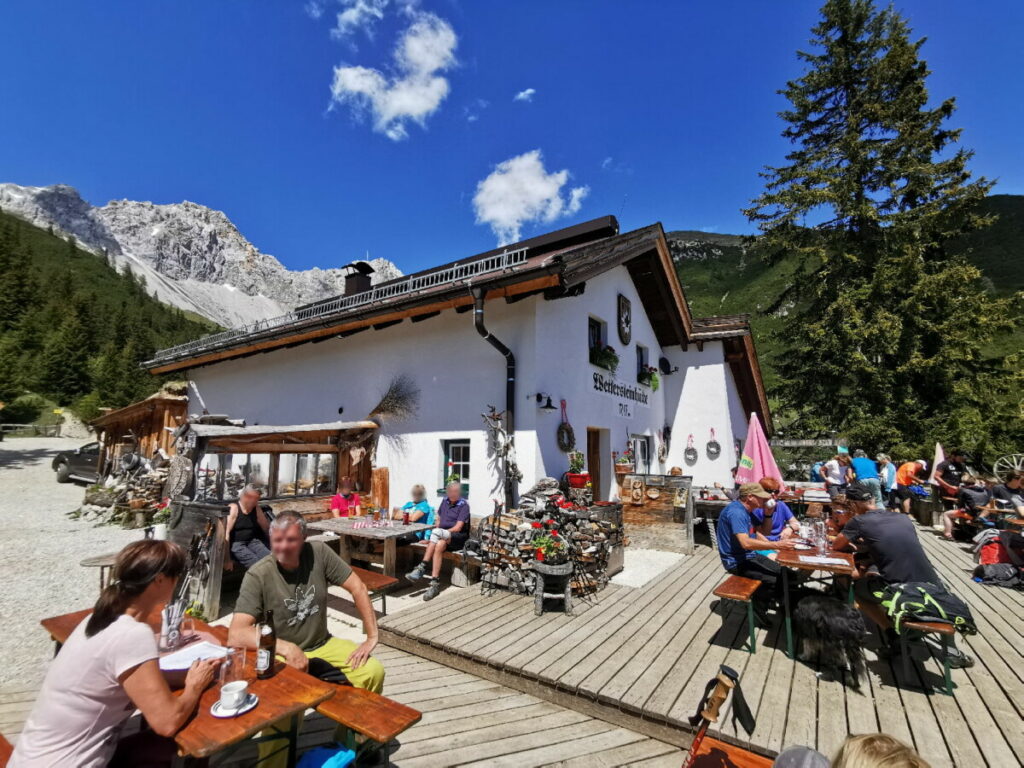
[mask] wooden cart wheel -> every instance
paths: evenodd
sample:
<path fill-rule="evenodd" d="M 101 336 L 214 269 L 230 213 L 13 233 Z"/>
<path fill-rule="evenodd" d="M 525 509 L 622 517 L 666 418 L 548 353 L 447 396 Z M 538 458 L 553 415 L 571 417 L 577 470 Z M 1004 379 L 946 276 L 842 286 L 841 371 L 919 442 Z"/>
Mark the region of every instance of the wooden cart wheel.
<path fill-rule="evenodd" d="M 1002 456 L 997 459 L 993 467 L 994 474 L 1003 482 L 1007 482 L 1011 473 L 1015 471 L 1024 470 L 1024 453 L 1016 453 Z"/>

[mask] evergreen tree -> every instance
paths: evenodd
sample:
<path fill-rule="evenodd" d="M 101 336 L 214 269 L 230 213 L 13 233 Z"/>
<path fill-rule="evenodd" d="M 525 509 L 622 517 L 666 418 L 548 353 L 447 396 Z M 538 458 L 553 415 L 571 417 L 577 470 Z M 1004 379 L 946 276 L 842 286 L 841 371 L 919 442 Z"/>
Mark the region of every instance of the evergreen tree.
<path fill-rule="evenodd" d="M 767 260 L 796 253 L 800 271 L 790 290 L 794 305 L 783 330 L 790 347 L 778 367 L 786 383 L 779 390 L 780 416 L 804 433 L 838 431 L 860 446 L 910 451 L 937 439 L 983 450 L 995 421 L 1009 419 L 1010 432 L 1024 437 L 1024 427 L 1009 408 L 1011 390 L 1021 385 L 1019 366 L 1002 369 L 999 361 L 984 361 L 979 349 L 1019 315 L 1020 297 L 999 301 L 982 292 L 979 271 L 951 252 L 953 238 L 989 223 L 973 212 L 992 184 L 983 178 L 972 181 L 967 166 L 972 153 L 956 146 L 961 132 L 944 126 L 956 109 L 952 98 L 930 108 L 925 81 L 930 73 L 904 19 L 891 7 L 879 11 L 870 0 L 831 0 L 823 6 L 821 21 L 812 29 L 811 51 L 798 53 L 807 70 L 781 92 L 792 106 L 780 115 L 787 124 L 782 134 L 795 145 L 784 166 L 765 169 L 766 188 L 745 213 L 760 226 Z"/>
<path fill-rule="evenodd" d="M 5 250 L 5 243 L 0 243 L 0 333 L 13 329 L 37 299 L 37 286 L 31 266 L 31 256 L 30 249 L 15 249 Z M 13 239 L 7 238 L 7 244 L 11 243 Z"/>
<path fill-rule="evenodd" d="M 88 333 L 82 317 L 78 311 L 73 310 L 68 312 L 63 322 L 54 334 L 49 337 L 43 350 L 40 362 L 39 383 L 42 390 L 51 395 L 61 404 L 69 404 L 91 389 L 89 361 Z"/>

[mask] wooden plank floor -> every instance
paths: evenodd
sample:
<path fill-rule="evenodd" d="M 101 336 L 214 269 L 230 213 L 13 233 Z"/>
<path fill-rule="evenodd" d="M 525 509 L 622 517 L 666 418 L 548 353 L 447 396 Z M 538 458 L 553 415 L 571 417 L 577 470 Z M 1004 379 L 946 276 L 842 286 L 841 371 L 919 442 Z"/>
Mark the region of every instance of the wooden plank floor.
<path fill-rule="evenodd" d="M 613 585 L 600 594 L 596 605 L 584 605 L 571 617 L 556 613 L 534 617 L 532 599 L 500 593 L 488 597 L 475 590 L 451 590 L 430 604 L 401 611 L 381 621 L 383 642 L 597 717 L 683 745 L 688 741 L 687 717 L 694 712 L 706 682 L 724 662 L 737 670 L 758 725 L 750 739 L 723 717 L 719 737 L 770 755 L 792 744 L 807 744 L 831 755 L 850 733 L 885 731 L 914 745 L 933 766 L 1000 767 L 1024 763 L 1024 593 L 976 584 L 969 577 L 974 564 L 965 547 L 941 541 L 931 530 L 919 529 L 920 538 L 943 579 L 971 605 L 980 633 L 957 642 L 978 661 L 972 670 L 954 670 L 955 696 L 945 696 L 931 689 L 941 683 L 941 664 L 931 656 L 914 666 L 910 680 L 897 683 L 903 671 L 879 657 L 877 632 L 868 639 L 869 676 L 859 690 L 820 677 L 813 666 L 785 658 L 781 617 L 770 630 L 758 629 L 756 655 L 745 652 L 746 616 L 740 606 L 714 613 L 712 591 L 723 575 L 717 554 L 705 547 L 640 589 Z"/>
<path fill-rule="evenodd" d="M 647 764 L 660 758 L 671 759 L 671 765 L 680 766 L 686 754 L 678 747 L 452 668 L 391 648 L 381 647 L 376 654 L 386 667 L 386 695 L 423 712 L 422 720 L 399 737 L 390 754 L 390 768 L 445 768 L 451 766 L 490 766 L 592 768 Z M 14 742 L 35 700 L 36 690 L 0 690 L 0 731 Z M 336 724 L 311 711 L 305 718 L 300 736 L 300 750 L 331 742 Z M 253 764 L 257 750 L 250 743 L 229 756 L 215 756 L 210 763 L 217 768 L 243 768 Z"/>

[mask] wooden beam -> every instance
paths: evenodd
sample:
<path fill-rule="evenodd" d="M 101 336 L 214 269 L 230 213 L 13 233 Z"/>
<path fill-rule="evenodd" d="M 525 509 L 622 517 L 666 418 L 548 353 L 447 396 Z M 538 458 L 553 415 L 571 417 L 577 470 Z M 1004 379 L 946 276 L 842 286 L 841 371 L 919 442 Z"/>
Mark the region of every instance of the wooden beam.
<path fill-rule="evenodd" d="M 336 446 L 323 443 L 277 443 L 267 442 L 249 443 L 229 441 L 219 441 L 208 445 L 209 452 L 253 453 L 337 453 Z"/>

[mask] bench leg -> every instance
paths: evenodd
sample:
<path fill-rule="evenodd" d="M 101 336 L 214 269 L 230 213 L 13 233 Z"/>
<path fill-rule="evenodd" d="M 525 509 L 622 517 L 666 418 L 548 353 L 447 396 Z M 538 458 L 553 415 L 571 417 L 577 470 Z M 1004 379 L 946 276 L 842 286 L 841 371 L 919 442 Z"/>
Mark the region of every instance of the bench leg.
<path fill-rule="evenodd" d="M 788 568 L 781 568 L 783 584 L 783 596 L 785 620 L 786 640 L 786 653 L 788 658 L 794 658 L 794 651 L 791 614 L 790 601 L 790 594 L 788 586 Z"/>
<path fill-rule="evenodd" d="M 902 659 L 903 675 L 904 685 L 910 686 L 910 679 L 911 663 L 908 645 L 906 637 L 906 633 L 899 633 L 900 645 L 900 652 Z"/>
<path fill-rule="evenodd" d="M 386 593 L 382 593 L 381 598 L 382 612 L 382 616 L 387 616 Z"/>
<path fill-rule="evenodd" d="M 953 684 L 951 676 L 951 671 L 949 655 L 949 637 L 946 635 L 941 635 L 942 643 L 942 658 L 944 682 L 944 693 L 949 696 L 953 696 Z"/>
<path fill-rule="evenodd" d="M 749 634 L 749 650 L 751 654 L 756 653 L 756 641 L 755 620 L 752 600 L 747 600 L 746 605 Z"/>

